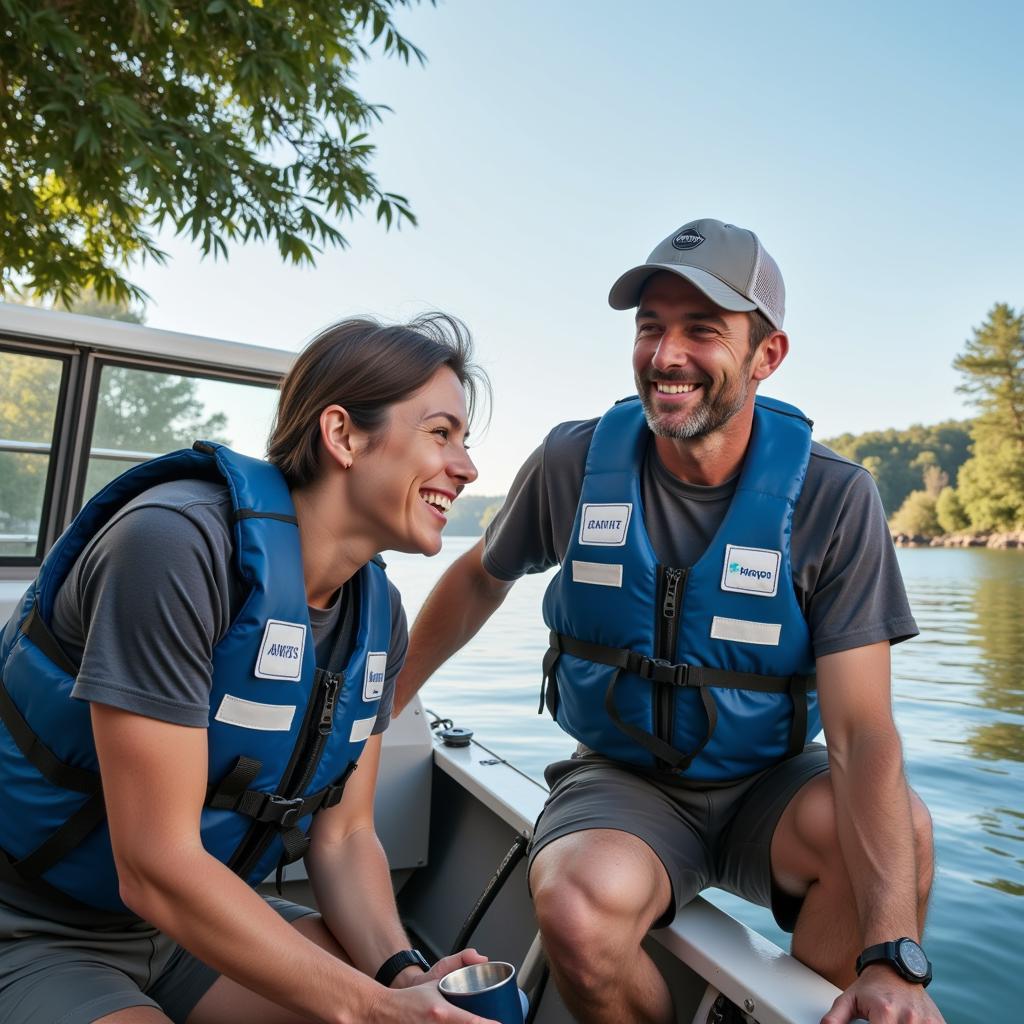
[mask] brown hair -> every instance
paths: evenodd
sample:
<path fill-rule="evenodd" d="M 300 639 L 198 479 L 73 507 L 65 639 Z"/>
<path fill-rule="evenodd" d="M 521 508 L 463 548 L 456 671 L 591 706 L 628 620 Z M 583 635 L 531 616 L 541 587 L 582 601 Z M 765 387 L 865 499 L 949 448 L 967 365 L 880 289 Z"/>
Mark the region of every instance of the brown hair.
<path fill-rule="evenodd" d="M 321 411 L 334 403 L 344 407 L 357 427 L 371 434 L 371 444 L 376 443 L 388 419 L 388 409 L 426 384 L 441 367 L 452 369 L 465 391 L 471 420 L 482 398 L 490 399 L 490 385 L 486 373 L 472 361 L 473 347 L 468 328 L 455 318 L 435 311 L 418 317 L 405 324 L 385 325 L 371 318 L 348 318 L 323 330 L 302 351 L 283 381 L 273 429 L 268 444 L 267 459 L 283 473 L 290 487 L 301 487 L 315 479 L 319 471 Z"/>
<path fill-rule="evenodd" d="M 749 313 L 749 345 L 751 353 L 755 352 L 758 347 L 769 335 L 777 330 L 760 310 L 755 309 Z"/>

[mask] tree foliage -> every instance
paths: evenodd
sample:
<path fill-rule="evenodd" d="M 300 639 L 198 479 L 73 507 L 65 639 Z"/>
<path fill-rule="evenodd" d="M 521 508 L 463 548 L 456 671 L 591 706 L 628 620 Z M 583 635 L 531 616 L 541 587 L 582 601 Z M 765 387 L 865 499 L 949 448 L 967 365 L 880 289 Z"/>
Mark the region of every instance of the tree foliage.
<path fill-rule="evenodd" d="M 122 273 L 132 258 L 166 259 L 153 233 L 166 225 L 198 244 L 203 254 L 226 255 L 229 243 L 271 239 L 285 261 L 310 264 L 324 247 L 346 245 L 337 223 L 369 205 L 386 225 L 414 220 L 405 198 L 382 189 L 370 167 L 374 149 L 366 134 L 385 108 L 366 101 L 353 87 L 353 69 L 373 46 L 404 61 L 424 55 L 395 28 L 393 13 L 417 0 L 129 0 L 116 4 L 71 0 L 0 0 L 0 293 L 17 286 L 70 301 L 89 282 L 101 298 L 138 299 L 144 294 Z"/>
<path fill-rule="evenodd" d="M 840 454 L 865 466 L 875 478 L 886 514 L 891 515 L 900 507 L 910 493 L 924 486 L 934 491 L 945 473 L 945 481 L 955 485 L 960 468 L 970 455 L 970 439 L 969 424 L 950 420 L 931 426 L 915 425 L 905 430 L 887 429 L 855 435 L 847 433 L 823 443 Z"/>
<path fill-rule="evenodd" d="M 890 529 L 895 533 L 929 537 L 937 536 L 943 532 L 936 514 L 936 498 L 924 490 L 917 490 L 910 493 L 890 520 Z"/>
<path fill-rule="evenodd" d="M 446 535 L 480 536 L 489 521 L 493 508 L 500 507 L 503 498 L 491 496 L 462 494 L 453 506 L 445 530 Z"/>
<path fill-rule="evenodd" d="M 936 518 L 943 533 L 951 534 L 964 531 L 970 526 L 970 521 L 965 512 L 955 489 L 951 487 L 945 487 L 939 494 L 936 500 L 935 507 Z"/>
<path fill-rule="evenodd" d="M 963 352 L 953 363 L 964 378 L 959 390 L 971 396 L 980 411 L 972 426 L 973 456 L 962 468 L 956 493 L 973 529 L 981 531 L 1024 529 L 1024 312 L 1018 313 L 1004 303 L 994 305 L 983 325 L 975 329 Z"/>

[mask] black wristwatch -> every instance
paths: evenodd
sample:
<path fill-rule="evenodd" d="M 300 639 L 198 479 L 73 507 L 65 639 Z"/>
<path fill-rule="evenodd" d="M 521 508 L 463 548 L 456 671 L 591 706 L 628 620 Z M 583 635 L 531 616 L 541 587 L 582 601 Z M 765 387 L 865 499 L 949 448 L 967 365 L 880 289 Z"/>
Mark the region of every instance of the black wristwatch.
<path fill-rule="evenodd" d="M 409 966 L 417 966 L 424 972 L 430 971 L 430 965 L 422 953 L 416 949 L 409 949 L 398 952 L 386 960 L 377 971 L 374 980 L 386 987 L 390 986 L 399 973 Z"/>
<path fill-rule="evenodd" d="M 932 966 L 920 944 L 907 936 L 897 940 L 882 943 L 868 947 L 858 957 L 856 963 L 856 972 L 859 976 L 864 968 L 870 964 L 882 962 L 890 966 L 905 980 L 926 987 L 932 979 Z"/>

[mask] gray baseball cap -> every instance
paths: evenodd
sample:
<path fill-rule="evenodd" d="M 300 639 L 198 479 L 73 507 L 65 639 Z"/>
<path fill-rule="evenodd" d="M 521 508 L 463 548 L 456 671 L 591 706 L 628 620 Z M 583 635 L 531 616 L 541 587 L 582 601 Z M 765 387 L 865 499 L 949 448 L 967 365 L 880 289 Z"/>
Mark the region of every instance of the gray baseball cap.
<path fill-rule="evenodd" d="M 670 271 L 689 281 L 719 307 L 732 311 L 760 310 L 775 328 L 782 329 L 785 307 L 785 288 L 779 268 L 752 231 L 709 218 L 689 222 L 663 240 L 651 253 L 645 264 L 632 268 L 619 277 L 609 292 L 609 303 L 613 308 L 623 310 L 637 307 L 644 284 L 655 272 Z"/>

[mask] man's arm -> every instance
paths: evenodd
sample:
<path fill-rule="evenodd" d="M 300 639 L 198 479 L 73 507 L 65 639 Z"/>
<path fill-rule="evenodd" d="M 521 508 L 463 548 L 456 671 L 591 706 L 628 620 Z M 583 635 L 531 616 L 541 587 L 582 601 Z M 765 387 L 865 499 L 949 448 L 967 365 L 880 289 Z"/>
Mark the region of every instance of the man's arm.
<path fill-rule="evenodd" d="M 431 985 L 405 991 L 389 991 L 304 937 L 271 909 L 247 884 L 204 850 L 198 830 L 207 781 L 207 735 L 204 729 L 177 726 L 93 702 L 91 710 L 113 848 L 124 902 L 134 911 L 212 967 L 252 991 L 309 1019 L 336 1024 L 405 1024 L 428 1019 L 459 1024 L 487 1024 L 481 1019 L 448 1005 Z M 352 878 L 350 887 L 357 891 L 361 880 Z"/>
<path fill-rule="evenodd" d="M 483 566 L 484 539 L 482 539 L 449 567 L 431 592 L 416 619 L 411 632 L 407 657 L 396 684 L 395 713 L 399 713 L 433 672 L 472 638 L 504 600 L 513 583 L 493 577 Z"/>
<path fill-rule="evenodd" d="M 311 834 L 311 844 L 305 858 L 309 877 L 324 923 L 360 971 L 372 978 L 383 963 L 395 953 L 410 948 L 410 942 L 400 921 L 392 890 L 387 858 L 374 829 L 374 799 L 382 742 L 382 733 L 369 738 L 340 804 L 317 815 Z M 390 986 L 397 989 L 437 980 L 460 967 L 487 961 L 472 949 L 439 960 L 428 974 L 413 966 L 402 971 Z"/>
<path fill-rule="evenodd" d="M 919 941 L 918 879 L 909 790 L 905 779 L 901 745 L 892 716 L 889 643 L 883 642 L 823 656 L 817 659 L 819 701 L 828 748 L 839 841 L 856 902 L 862 947 L 907 936 Z M 942 1021 L 941 1016 L 922 986 L 904 981 L 886 965 L 870 965 L 837 1001 L 821 1024 L 842 1024 L 862 1016 L 874 1021 Z"/>

